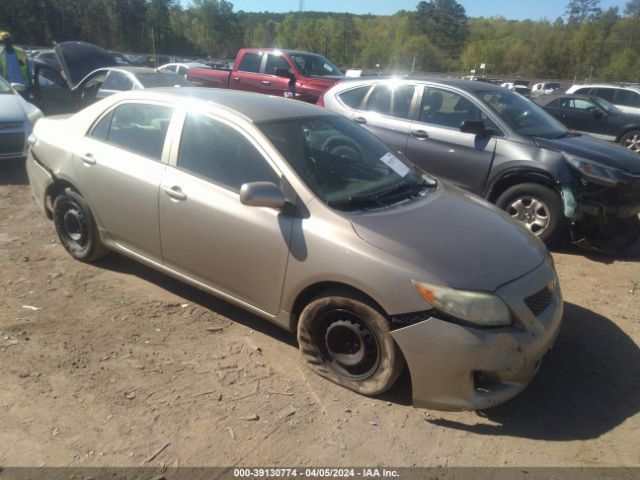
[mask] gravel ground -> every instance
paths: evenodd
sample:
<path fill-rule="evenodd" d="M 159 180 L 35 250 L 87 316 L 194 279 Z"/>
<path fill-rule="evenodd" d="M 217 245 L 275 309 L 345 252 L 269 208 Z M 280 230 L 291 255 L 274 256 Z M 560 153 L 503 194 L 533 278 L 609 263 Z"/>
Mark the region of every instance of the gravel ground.
<path fill-rule="evenodd" d="M 90 266 L 73 260 L 58 243 L 52 223 L 40 214 L 32 198 L 22 163 L 0 163 L 0 433 L 0 466 L 234 466 L 238 465 L 429 466 L 640 466 L 640 349 L 640 263 L 636 260 L 619 260 L 595 257 L 576 251 L 554 254 L 566 302 L 564 324 L 554 349 L 548 354 L 537 377 L 522 394 L 501 407 L 481 412 L 445 413 L 411 408 L 407 374 L 387 395 L 373 399 L 358 396 L 310 373 L 299 360 L 295 336 L 237 308 L 116 254 Z"/>

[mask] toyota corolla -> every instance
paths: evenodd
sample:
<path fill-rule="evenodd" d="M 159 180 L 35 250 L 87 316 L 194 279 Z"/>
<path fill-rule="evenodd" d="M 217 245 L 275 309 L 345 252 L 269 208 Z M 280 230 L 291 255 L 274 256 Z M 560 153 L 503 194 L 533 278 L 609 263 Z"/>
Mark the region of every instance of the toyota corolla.
<path fill-rule="evenodd" d="M 443 409 L 479 409 L 496 405 L 516 395 L 528 384 L 557 335 L 561 321 L 563 302 L 554 267 L 545 246 L 522 225 L 480 198 L 424 174 L 353 122 L 314 106 L 290 100 L 232 91 L 184 88 L 128 92 L 109 97 L 68 118 L 47 118 L 39 121 L 29 141 L 28 174 L 38 204 L 54 224 L 62 244 L 74 258 L 88 263 L 114 250 L 247 309 L 297 334 L 301 356 L 312 370 L 338 384 L 364 395 L 378 395 L 392 386 L 406 365 L 410 372 L 415 406 Z"/>

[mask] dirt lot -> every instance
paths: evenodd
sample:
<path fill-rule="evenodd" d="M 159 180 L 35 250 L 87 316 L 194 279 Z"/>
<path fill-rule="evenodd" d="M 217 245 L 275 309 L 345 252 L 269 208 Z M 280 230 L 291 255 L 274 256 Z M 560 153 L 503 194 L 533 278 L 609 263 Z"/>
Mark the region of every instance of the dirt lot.
<path fill-rule="evenodd" d="M 299 361 L 295 337 L 256 317 L 115 254 L 93 266 L 74 261 L 59 244 L 52 224 L 35 208 L 21 163 L 0 165 L 0 466 L 139 466 L 166 446 L 148 465 L 203 465 L 468 466 L 606 466 L 611 465 L 640 466 L 640 262 L 589 257 L 580 252 L 554 254 L 566 301 L 565 322 L 556 345 L 545 360 L 537 377 L 523 394 L 502 407 L 479 413 L 446 413 L 413 409 L 410 405 L 409 380 L 406 376 L 383 398 L 369 399 L 344 390 L 310 373 Z"/>

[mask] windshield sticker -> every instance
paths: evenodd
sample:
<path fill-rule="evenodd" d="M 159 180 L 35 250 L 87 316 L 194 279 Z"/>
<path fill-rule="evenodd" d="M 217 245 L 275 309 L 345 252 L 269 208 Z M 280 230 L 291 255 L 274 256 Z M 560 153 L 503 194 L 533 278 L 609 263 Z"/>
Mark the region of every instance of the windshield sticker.
<path fill-rule="evenodd" d="M 406 176 L 410 171 L 409 167 L 407 166 L 391 153 L 387 153 L 379 159 L 384 163 L 396 173 L 402 177 Z"/>
<path fill-rule="evenodd" d="M 331 72 L 333 71 L 332 67 L 327 63 L 324 63 L 323 68 L 328 71 Z"/>

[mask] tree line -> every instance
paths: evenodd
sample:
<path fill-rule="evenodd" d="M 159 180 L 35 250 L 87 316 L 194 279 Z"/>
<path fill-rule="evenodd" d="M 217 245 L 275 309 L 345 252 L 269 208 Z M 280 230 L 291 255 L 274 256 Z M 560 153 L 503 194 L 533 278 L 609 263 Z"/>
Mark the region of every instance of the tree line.
<path fill-rule="evenodd" d="M 414 11 L 401 11 L 389 16 L 361 15 L 318 12 L 295 12 L 284 14 L 235 11 L 232 3 L 225 0 L 194 0 L 185 7 L 177 0 L 2 0 L 0 11 L 0 29 L 12 32 L 16 43 L 45 46 L 68 40 L 83 40 L 118 51 L 151 53 L 154 42 L 158 53 L 217 58 L 232 58 L 240 47 L 274 47 L 307 50 L 323 54 L 344 68 L 378 68 L 385 71 L 411 71 L 468 73 L 472 70 L 492 76 L 514 75 L 585 80 L 640 81 L 640 0 L 630 0 L 622 11 L 617 8 L 601 9 L 599 0 L 569 0 L 564 15 L 554 20 L 507 20 L 501 17 L 469 18 L 463 6 L 453 0 L 420 1 Z"/>

